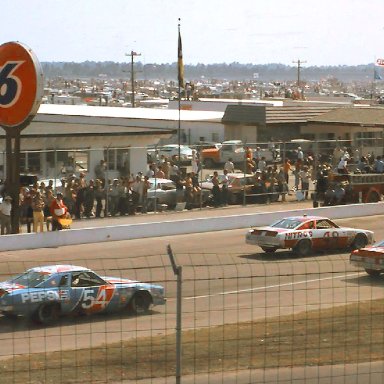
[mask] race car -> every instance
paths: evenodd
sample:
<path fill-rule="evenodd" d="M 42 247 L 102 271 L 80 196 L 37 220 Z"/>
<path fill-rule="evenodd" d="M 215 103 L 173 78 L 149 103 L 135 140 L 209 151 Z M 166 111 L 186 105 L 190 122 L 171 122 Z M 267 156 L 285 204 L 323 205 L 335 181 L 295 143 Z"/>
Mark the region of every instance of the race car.
<path fill-rule="evenodd" d="M 276 222 L 269 226 L 250 229 L 246 235 L 246 243 L 259 246 L 267 253 L 274 252 L 278 249 L 292 249 L 294 253 L 300 256 L 305 256 L 310 254 L 312 250 L 324 250 L 348 248 L 357 249 L 362 248 L 373 242 L 373 232 L 368 230 L 351 228 L 340 227 L 327 217 L 309 216 L 304 215 L 284 218 Z"/>
<path fill-rule="evenodd" d="M 355 266 L 359 267 L 364 268 L 368 275 L 373 277 L 377 277 L 384 272 L 384 240 L 371 245 L 372 246 L 359 249 L 353 251 L 350 256 L 350 263 Z"/>
<path fill-rule="evenodd" d="M 127 309 L 137 314 L 148 312 L 152 306 L 165 304 L 165 291 L 162 286 L 116 277 L 102 277 L 91 270 L 80 266 L 68 265 L 51 265 L 32 268 L 24 273 L 0 284 L 0 313 L 8 317 L 25 316 L 38 323 L 49 324 L 57 321 L 60 315 L 77 314 L 89 314 L 105 312 L 114 312 Z"/>

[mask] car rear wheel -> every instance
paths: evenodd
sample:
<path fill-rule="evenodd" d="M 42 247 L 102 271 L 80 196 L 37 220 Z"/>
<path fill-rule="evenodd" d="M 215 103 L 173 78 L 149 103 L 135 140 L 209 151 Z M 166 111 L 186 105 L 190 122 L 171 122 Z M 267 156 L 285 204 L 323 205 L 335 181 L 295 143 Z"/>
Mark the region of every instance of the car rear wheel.
<path fill-rule="evenodd" d="M 361 234 L 357 234 L 352 244 L 352 249 L 360 249 L 365 247 L 368 243 L 367 237 L 363 234 L 359 233 Z"/>
<path fill-rule="evenodd" d="M 264 252 L 269 253 L 274 253 L 277 249 L 278 248 L 270 247 L 261 247 Z"/>
<path fill-rule="evenodd" d="M 148 312 L 150 307 L 152 303 L 152 299 L 149 293 L 145 291 L 141 291 L 134 294 L 129 304 L 129 310 L 133 312 L 135 314 L 144 314 Z"/>
<path fill-rule="evenodd" d="M 34 322 L 42 324 L 47 325 L 54 323 L 59 319 L 60 309 L 59 304 L 55 303 L 47 303 L 40 305 L 40 306 L 37 310 L 32 317 L 32 318 Z"/>
<path fill-rule="evenodd" d="M 298 243 L 293 249 L 294 253 L 300 256 L 306 256 L 310 254 L 312 250 L 312 244 L 310 240 L 302 240 L 298 242 Z"/>
<path fill-rule="evenodd" d="M 369 276 L 374 277 L 379 277 L 381 273 L 381 271 L 379 270 L 365 269 L 366 272 Z"/>

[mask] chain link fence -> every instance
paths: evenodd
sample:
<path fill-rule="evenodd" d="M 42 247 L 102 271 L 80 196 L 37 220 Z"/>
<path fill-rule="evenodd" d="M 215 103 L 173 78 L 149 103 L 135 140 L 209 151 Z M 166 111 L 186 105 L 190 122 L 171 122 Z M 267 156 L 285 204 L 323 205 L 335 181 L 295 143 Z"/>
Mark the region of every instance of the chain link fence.
<path fill-rule="evenodd" d="M 183 269 L 178 280 L 168 255 L 163 254 L 125 258 L 89 259 L 68 258 L 65 262 L 90 268 L 101 276 L 111 276 L 162 285 L 166 289 L 167 303 L 153 308 L 148 314 L 136 315 L 124 311 L 107 315 L 95 314 L 80 314 L 60 318 L 51 325 L 43 326 L 23 318 L 11 318 L 0 316 L 0 367 L 1 381 L 5 383 L 258 383 L 271 383 L 308 382 L 315 379 L 319 382 L 350 382 L 352 373 L 358 377 L 356 382 L 373 383 L 373 377 L 384 379 L 382 322 L 384 318 L 384 306 L 381 283 L 350 265 L 348 256 L 317 254 L 310 258 L 293 259 L 290 253 L 267 254 L 261 253 L 239 254 L 174 254 L 174 267 Z M 51 258 L 35 260 L 0 261 L 0 273 L 2 282 L 30 268 L 54 263 Z M 7 288 L 3 285 L 0 292 L 2 297 Z M 42 298 L 36 293 L 35 302 Z"/>

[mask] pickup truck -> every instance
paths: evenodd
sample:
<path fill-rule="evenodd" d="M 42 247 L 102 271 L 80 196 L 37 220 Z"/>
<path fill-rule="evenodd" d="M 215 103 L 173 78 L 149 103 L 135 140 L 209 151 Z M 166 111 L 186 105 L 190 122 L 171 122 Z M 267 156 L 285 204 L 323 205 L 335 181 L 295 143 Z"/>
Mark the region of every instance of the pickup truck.
<path fill-rule="evenodd" d="M 215 148 L 203 149 L 200 154 L 200 157 L 202 162 L 206 168 L 213 168 L 218 165 L 222 165 L 231 158 L 233 163 L 243 168 L 245 160 L 245 154 L 244 143 L 240 140 L 229 140 L 215 146 Z M 274 161 L 273 153 L 267 149 L 259 149 L 259 156 L 265 157 L 267 163 Z M 255 150 L 253 150 L 253 157 L 255 157 Z"/>

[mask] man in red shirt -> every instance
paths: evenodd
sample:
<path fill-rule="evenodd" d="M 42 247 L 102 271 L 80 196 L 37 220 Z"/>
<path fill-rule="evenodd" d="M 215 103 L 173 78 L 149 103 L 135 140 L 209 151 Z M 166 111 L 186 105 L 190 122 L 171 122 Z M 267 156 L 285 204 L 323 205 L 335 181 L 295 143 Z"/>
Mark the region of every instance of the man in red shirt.
<path fill-rule="evenodd" d="M 50 207 L 50 211 L 52 216 L 52 231 L 58 230 L 62 230 L 63 229 L 63 225 L 60 221 L 67 218 L 68 209 L 64 203 L 63 202 L 63 196 L 61 192 L 57 193 L 56 197 L 52 202 Z"/>

